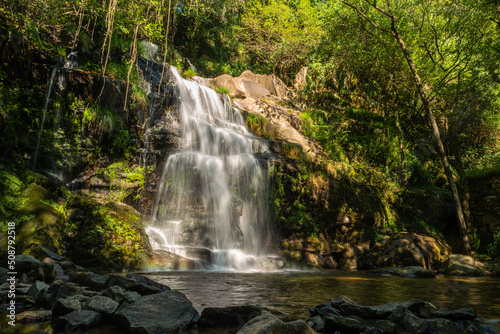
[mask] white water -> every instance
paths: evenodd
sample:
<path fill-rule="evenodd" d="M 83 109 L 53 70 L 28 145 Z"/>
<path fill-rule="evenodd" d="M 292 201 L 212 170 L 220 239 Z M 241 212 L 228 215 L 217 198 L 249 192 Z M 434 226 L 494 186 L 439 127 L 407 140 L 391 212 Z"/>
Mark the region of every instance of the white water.
<path fill-rule="evenodd" d="M 243 117 L 237 109 L 232 108 L 228 96 L 223 101 L 215 91 L 181 78 L 176 69 L 172 68 L 177 87 L 182 133 L 182 146 L 180 152 L 170 155 L 164 166 L 153 212 L 153 224 L 147 229 L 153 248 L 165 250 L 191 258 L 197 258 L 195 249 L 205 251 L 210 250 L 210 263 L 216 267 L 243 269 L 251 269 L 255 262 L 255 258 L 267 255 L 271 240 L 269 224 L 267 175 L 253 153 L 268 151 L 267 143 L 251 135 L 246 128 Z"/>

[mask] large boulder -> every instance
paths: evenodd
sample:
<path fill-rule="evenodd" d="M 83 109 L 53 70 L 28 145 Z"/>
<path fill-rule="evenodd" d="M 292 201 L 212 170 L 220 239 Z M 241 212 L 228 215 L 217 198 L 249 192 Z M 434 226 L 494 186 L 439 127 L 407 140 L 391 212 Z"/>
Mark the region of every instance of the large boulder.
<path fill-rule="evenodd" d="M 90 310 L 78 310 L 70 313 L 64 316 L 59 317 L 57 321 L 57 327 L 63 329 L 71 328 L 80 330 L 94 327 L 98 325 L 102 322 L 103 318 L 101 314 L 97 312 Z"/>
<path fill-rule="evenodd" d="M 244 325 L 236 334 L 312 334 L 316 333 L 307 323 L 301 320 L 292 322 L 286 323 L 270 314 L 265 314 L 254 318 Z"/>
<path fill-rule="evenodd" d="M 389 319 L 390 320 L 397 324 L 399 329 L 406 333 L 424 334 L 440 334 L 444 333 L 451 334 L 463 334 L 464 330 L 458 325 L 448 320 L 440 318 L 428 320 L 419 318 L 402 305 L 399 305 Z"/>
<path fill-rule="evenodd" d="M 263 314 L 261 309 L 258 306 L 246 305 L 244 306 L 238 306 L 222 308 L 206 308 L 202 311 L 198 325 L 200 327 L 241 327 L 250 320 Z"/>
<path fill-rule="evenodd" d="M 155 294 L 141 297 L 140 299 L 128 305 L 123 304 L 115 313 L 113 319 L 116 324 L 125 328 L 132 333 L 138 333 L 142 334 L 147 333 L 172 332 L 182 331 L 195 324 L 199 320 L 199 315 L 185 295 L 178 291 L 171 290 Z"/>
<path fill-rule="evenodd" d="M 16 270 L 19 275 L 25 273 L 29 276 L 39 278 L 43 278 L 45 282 L 49 283 L 53 282 L 56 277 L 56 272 L 55 274 L 54 268 L 51 264 L 43 262 L 36 260 L 33 256 L 29 255 L 17 255 L 15 258 Z"/>
<path fill-rule="evenodd" d="M 439 269 L 439 272 L 450 276 L 484 276 L 488 274 L 484 264 L 470 256 L 458 254 L 452 254 L 441 266 Z"/>

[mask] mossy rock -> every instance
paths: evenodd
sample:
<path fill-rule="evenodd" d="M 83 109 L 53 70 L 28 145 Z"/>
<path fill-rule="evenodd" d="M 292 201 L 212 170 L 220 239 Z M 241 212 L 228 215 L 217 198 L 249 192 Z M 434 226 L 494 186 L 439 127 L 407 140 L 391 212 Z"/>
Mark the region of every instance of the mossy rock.
<path fill-rule="evenodd" d="M 128 270 L 147 267 L 153 254 L 149 240 L 144 230 L 140 214 L 133 208 L 122 203 L 112 202 L 103 205 L 88 197 L 79 197 L 75 201 L 73 210 L 69 220 L 68 239 L 68 256 L 75 262 L 85 267 L 110 271 Z"/>
<path fill-rule="evenodd" d="M 30 249 L 33 244 L 38 244 L 51 251 L 58 254 L 63 254 L 63 248 L 61 242 L 61 238 L 66 222 L 66 218 L 64 213 L 65 203 L 63 199 L 53 196 L 49 190 L 35 184 L 31 184 L 18 192 L 16 204 L 10 208 L 9 217 L 2 218 L 16 223 L 16 254 L 30 254 Z M 5 241 L 2 237 L 1 243 L 5 245 Z"/>

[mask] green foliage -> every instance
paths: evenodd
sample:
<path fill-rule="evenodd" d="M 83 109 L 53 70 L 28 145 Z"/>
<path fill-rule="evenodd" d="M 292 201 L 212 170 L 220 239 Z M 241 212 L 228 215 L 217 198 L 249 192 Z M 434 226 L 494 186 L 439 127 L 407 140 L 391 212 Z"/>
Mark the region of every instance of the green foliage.
<path fill-rule="evenodd" d="M 221 86 L 217 86 L 215 89 L 216 92 L 223 94 L 229 95 L 229 89 L 226 88 Z"/>
<path fill-rule="evenodd" d="M 192 79 L 195 75 L 196 77 L 196 73 L 192 68 L 188 68 L 186 71 L 182 72 L 182 76 L 186 79 Z"/>
<path fill-rule="evenodd" d="M 246 124 L 249 129 L 257 135 L 263 137 L 267 139 L 276 139 L 277 135 L 276 131 L 270 124 L 268 120 L 264 117 L 260 115 L 256 114 L 248 113 L 246 116 Z"/>
<path fill-rule="evenodd" d="M 487 250 L 488 254 L 492 257 L 500 257 L 500 228 L 497 228 L 493 233 L 493 242 L 491 243 L 487 246 Z"/>
<path fill-rule="evenodd" d="M 25 202 L 26 199 L 20 197 L 20 192 L 25 186 L 23 182 L 15 175 L 6 171 L 0 170 L 0 232 L 4 234 L 7 230 L 7 223 L 11 221 L 15 221 L 20 218 L 14 214 L 20 209 Z"/>

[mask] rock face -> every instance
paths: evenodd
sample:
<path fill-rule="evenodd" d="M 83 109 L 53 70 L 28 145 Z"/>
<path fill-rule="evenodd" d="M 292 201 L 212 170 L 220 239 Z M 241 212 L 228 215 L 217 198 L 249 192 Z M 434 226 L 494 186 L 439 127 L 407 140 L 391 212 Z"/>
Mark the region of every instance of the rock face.
<path fill-rule="evenodd" d="M 443 263 L 439 270 L 440 273 L 451 276 L 483 276 L 488 274 L 488 273 L 484 265 L 470 256 L 458 254 L 453 254 Z"/>
<path fill-rule="evenodd" d="M 114 318 L 114 322 L 126 328 L 132 333 L 146 333 L 175 332 L 184 330 L 196 323 L 199 318 L 199 315 L 185 295 L 177 291 L 171 290 L 152 295 L 142 297 L 130 305 L 122 305 L 115 313 Z"/>
<path fill-rule="evenodd" d="M 307 323 L 301 320 L 292 322 L 286 323 L 270 314 L 264 314 L 266 315 L 259 316 L 249 321 L 242 329 L 237 332 L 239 334 L 305 334 L 312 334 L 316 333 Z"/>

